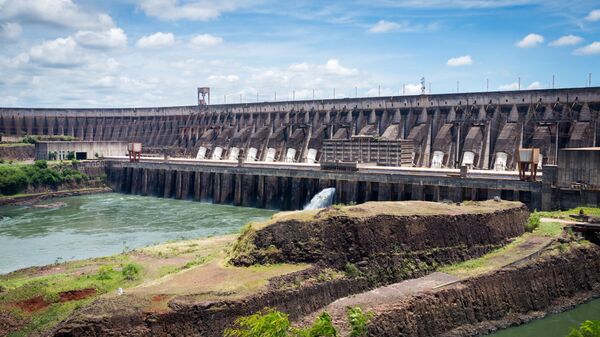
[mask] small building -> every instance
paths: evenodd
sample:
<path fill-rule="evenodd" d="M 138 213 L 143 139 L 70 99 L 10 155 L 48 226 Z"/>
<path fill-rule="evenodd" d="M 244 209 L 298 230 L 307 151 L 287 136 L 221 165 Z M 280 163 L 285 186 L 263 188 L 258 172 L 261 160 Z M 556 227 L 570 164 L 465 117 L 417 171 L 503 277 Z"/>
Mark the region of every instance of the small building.
<path fill-rule="evenodd" d="M 559 153 L 558 168 L 558 181 L 557 185 L 562 188 L 575 188 L 587 190 L 600 190 L 600 147 L 590 147 L 586 148 L 569 148 L 561 149 Z"/>
<path fill-rule="evenodd" d="M 374 163 L 380 166 L 412 166 L 413 161 L 414 145 L 413 141 L 405 139 L 393 140 L 389 140 L 377 138 L 370 136 L 358 135 L 360 136 L 353 136 L 349 139 L 332 139 L 323 141 L 323 153 L 322 162 L 335 162 L 339 161 L 344 162 Z"/>
<path fill-rule="evenodd" d="M 94 159 L 106 156 L 126 156 L 128 153 L 127 142 L 115 141 L 45 141 L 35 143 L 35 160 L 60 160 L 75 159 L 79 160 Z"/>

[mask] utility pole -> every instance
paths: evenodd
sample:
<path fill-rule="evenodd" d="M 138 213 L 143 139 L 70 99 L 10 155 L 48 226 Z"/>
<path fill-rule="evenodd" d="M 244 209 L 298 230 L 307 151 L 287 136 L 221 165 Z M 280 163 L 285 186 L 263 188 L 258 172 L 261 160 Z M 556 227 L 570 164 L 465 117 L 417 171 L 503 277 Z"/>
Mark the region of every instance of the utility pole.
<path fill-rule="evenodd" d="M 490 91 L 489 90 L 489 79 L 486 79 L 486 92 Z"/>
<path fill-rule="evenodd" d="M 588 87 L 591 87 L 592 78 L 592 74 L 591 71 L 588 75 Z"/>
<path fill-rule="evenodd" d="M 378 85 L 378 97 L 382 96 L 381 95 L 381 87 L 382 86 Z"/>
<path fill-rule="evenodd" d="M 459 92 L 459 80 L 457 80 L 457 84 L 456 87 L 457 89 L 456 88 L 458 94 Z"/>
<path fill-rule="evenodd" d="M 518 90 L 521 90 L 521 80 L 519 76 L 518 79 Z"/>
<path fill-rule="evenodd" d="M 312 97 L 314 101 L 315 98 L 315 90 L 313 87 L 312 92 Z"/>
<path fill-rule="evenodd" d="M 335 99 L 335 88 L 333 88 L 333 99 Z"/>
<path fill-rule="evenodd" d="M 553 73 L 552 78 L 552 89 L 556 88 L 555 87 L 555 76 Z"/>
<path fill-rule="evenodd" d="M 274 95 L 274 101 L 277 101 L 277 95 L 275 90 Z"/>
<path fill-rule="evenodd" d="M 402 94 L 404 97 L 405 93 L 405 84 L 403 84 L 402 87 Z"/>
<path fill-rule="evenodd" d="M 355 87 L 355 98 L 357 98 L 357 87 Z"/>
<path fill-rule="evenodd" d="M 224 104 L 226 104 L 226 95 L 224 95 Z"/>

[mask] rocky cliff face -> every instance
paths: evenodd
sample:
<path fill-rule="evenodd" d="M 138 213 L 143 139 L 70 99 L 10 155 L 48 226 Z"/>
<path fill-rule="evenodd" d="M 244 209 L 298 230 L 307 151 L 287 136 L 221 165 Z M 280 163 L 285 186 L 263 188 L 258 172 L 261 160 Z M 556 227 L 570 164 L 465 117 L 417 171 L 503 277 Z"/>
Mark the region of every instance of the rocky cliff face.
<path fill-rule="evenodd" d="M 443 215 L 396 215 L 383 213 L 365 216 L 349 216 L 334 210 L 325 210 L 315 215 L 313 221 L 293 220 L 279 221 L 264 228 L 246 232 L 240 239 L 234 251 L 233 263 L 239 265 L 288 262 L 309 262 L 344 269 L 347 264 L 356 264 L 364 273 L 368 274 L 378 282 L 392 282 L 412 277 L 415 271 L 434 270 L 437 266 L 477 257 L 506 243 L 508 239 L 521 235 L 529 213 L 521 203 L 515 203 L 501 208 L 468 213 L 468 206 L 451 206 L 453 211 Z M 434 203 L 407 202 L 406 207 L 430 207 Z M 354 211 L 370 207 L 366 204 L 353 207 Z"/>
<path fill-rule="evenodd" d="M 422 275 L 442 264 L 463 260 L 479 256 L 521 234 L 528 215 L 527 209 L 520 203 L 501 204 L 487 211 L 474 212 L 468 206 L 447 206 L 425 202 L 438 208 L 449 207 L 453 215 L 426 215 L 414 216 L 388 215 L 337 216 L 327 217 L 323 213 L 313 221 L 281 220 L 257 230 L 248 230 L 240 239 L 233 262 L 243 266 L 253 263 L 291 262 L 309 262 L 317 265 L 307 270 L 271 279 L 268 287 L 259 293 L 241 299 L 200 302 L 191 297 L 179 297 L 170 301 L 168 310 L 161 312 L 145 311 L 145 303 L 137 304 L 140 300 L 126 296 L 113 299 L 102 299 L 77 313 L 54 331 L 53 336 L 221 336 L 223 331 L 237 317 L 251 314 L 266 307 L 273 307 L 290 314 L 292 319 L 311 313 L 339 298 L 364 291 L 376 286 Z M 354 270 L 348 270 L 348 264 L 353 265 Z"/>
<path fill-rule="evenodd" d="M 472 336 L 493 331 L 499 328 L 521 323 L 542 316 L 545 312 L 561 310 L 600 294 L 600 247 L 592 244 L 581 245 L 572 244 L 568 251 L 551 250 L 540 257 L 524 264 L 474 278 L 454 286 L 407 298 L 393 305 L 376 308 L 376 314 L 369 326 L 369 336 L 405 336 L 424 337 L 447 336 Z"/>

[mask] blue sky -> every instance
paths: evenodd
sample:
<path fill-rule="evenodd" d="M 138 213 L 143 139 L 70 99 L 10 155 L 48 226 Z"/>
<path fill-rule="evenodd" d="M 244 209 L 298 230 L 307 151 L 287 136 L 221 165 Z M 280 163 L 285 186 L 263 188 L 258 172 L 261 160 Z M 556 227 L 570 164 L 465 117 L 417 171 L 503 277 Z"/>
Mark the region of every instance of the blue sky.
<path fill-rule="evenodd" d="M 0 106 L 45 107 L 88 107 L 194 105 L 196 86 L 211 86 L 213 103 L 236 103 L 260 101 L 273 100 L 276 92 L 278 100 L 313 98 L 331 98 L 335 87 L 336 97 L 394 95 L 419 93 L 419 79 L 424 76 L 433 93 L 456 92 L 458 80 L 460 92 L 487 90 L 504 90 L 517 89 L 519 76 L 522 88 L 550 88 L 555 74 L 555 87 L 579 87 L 587 85 L 588 73 L 592 72 L 592 85 L 600 84 L 600 5 L 599 1 L 505 0 L 349 0 L 345 1 L 201 0 L 0 0 Z"/>

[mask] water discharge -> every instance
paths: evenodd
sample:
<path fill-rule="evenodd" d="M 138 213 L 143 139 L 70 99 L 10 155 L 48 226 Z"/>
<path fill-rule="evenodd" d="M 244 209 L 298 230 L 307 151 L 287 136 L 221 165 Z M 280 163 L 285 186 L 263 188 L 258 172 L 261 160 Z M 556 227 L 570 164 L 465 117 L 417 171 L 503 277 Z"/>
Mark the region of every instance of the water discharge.
<path fill-rule="evenodd" d="M 264 220 L 275 212 L 269 210 L 202 203 L 189 201 L 108 193 L 64 198 L 44 202 L 46 203 L 65 202 L 66 206 L 55 209 L 46 209 L 27 206 L 0 206 L 0 274 L 29 266 L 50 264 L 56 261 L 97 257 L 115 254 L 127 249 L 173 240 L 228 234 L 236 232 L 248 222 Z"/>
<path fill-rule="evenodd" d="M 332 205 L 335 192 L 335 188 L 325 188 L 313 197 L 309 203 L 304 208 L 304 210 L 311 210 L 328 207 Z"/>

